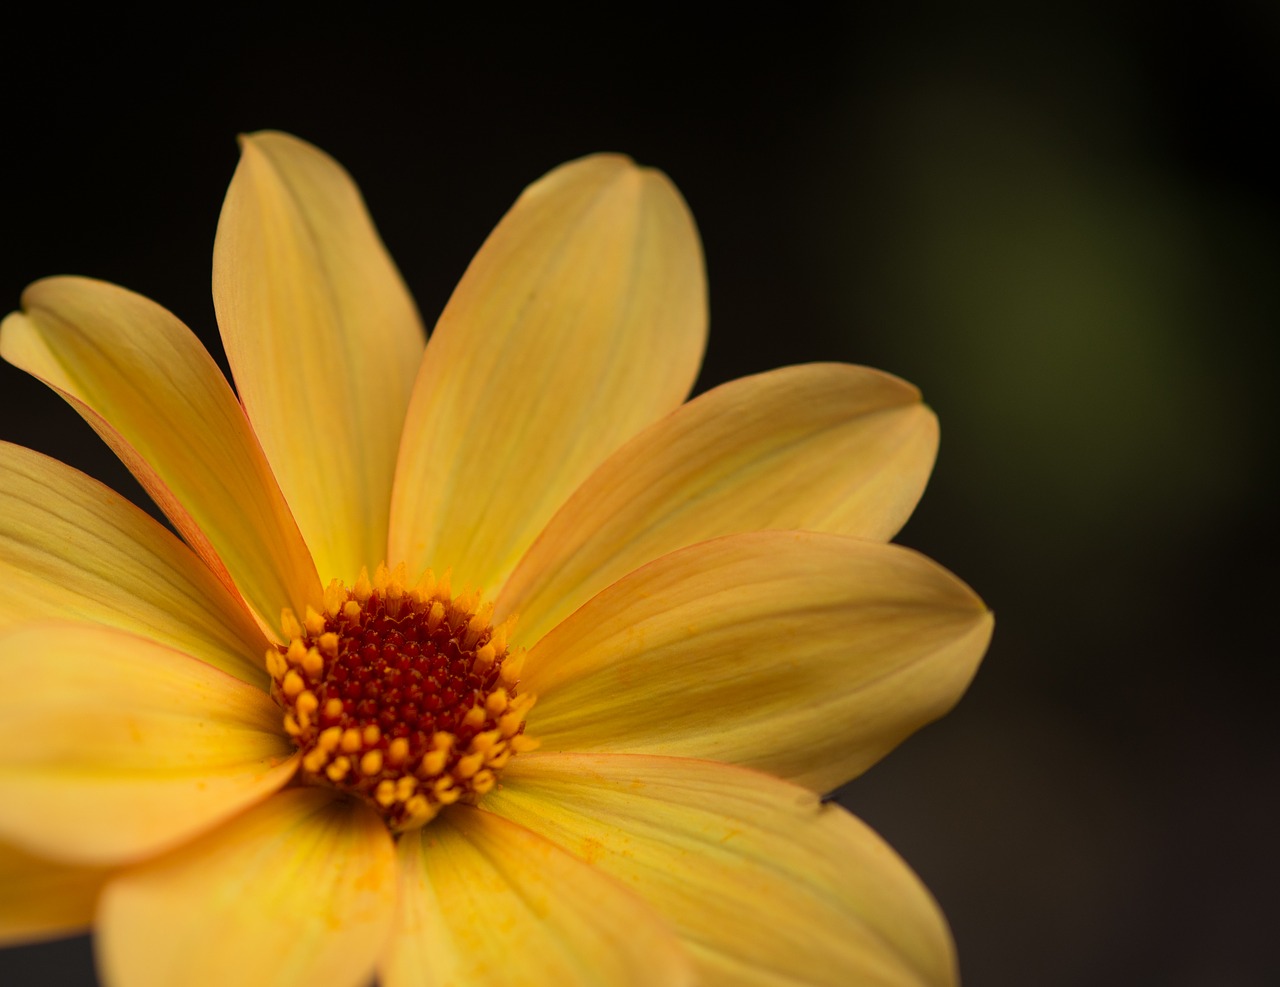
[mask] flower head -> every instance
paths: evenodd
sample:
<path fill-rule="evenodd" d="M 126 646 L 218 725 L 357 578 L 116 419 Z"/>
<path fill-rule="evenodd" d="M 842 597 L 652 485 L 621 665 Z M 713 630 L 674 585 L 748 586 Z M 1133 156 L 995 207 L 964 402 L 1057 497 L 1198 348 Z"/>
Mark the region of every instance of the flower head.
<path fill-rule="evenodd" d="M 20 940 L 95 926 L 100 967 L 109 984 L 360 985 L 376 973 L 382 985 L 949 984 L 956 974 L 946 923 L 920 882 L 880 839 L 841 808 L 818 800 L 956 702 L 987 646 L 992 617 L 968 588 L 928 559 L 887 543 L 918 501 L 934 459 L 937 423 L 912 386 L 879 371 L 831 363 L 791 367 L 725 384 L 685 404 L 705 345 L 706 305 L 700 246 L 689 211 L 667 178 L 614 155 L 565 164 L 528 188 L 482 247 L 426 341 L 415 307 L 345 171 L 316 148 L 281 133 L 248 136 L 220 219 L 214 255 L 214 304 L 239 398 L 187 328 L 161 307 L 119 287 L 76 277 L 38 281 L 0 328 L 0 356 L 55 388 L 115 450 L 167 515 L 182 541 L 110 490 L 56 460 L 0 442 L 0 940 Z"/>

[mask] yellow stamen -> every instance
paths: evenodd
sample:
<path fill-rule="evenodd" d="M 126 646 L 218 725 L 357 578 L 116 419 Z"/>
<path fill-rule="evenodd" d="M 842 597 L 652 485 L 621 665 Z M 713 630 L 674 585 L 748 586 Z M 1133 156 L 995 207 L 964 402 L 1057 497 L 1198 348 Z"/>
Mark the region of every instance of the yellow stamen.
<path fill-rule="evenodd" d="M 340 745 L 341 750 L 347 753 L 354 753 L 362 748 L 362 742 L 361 731 L 353 727 L 345 730 L 341 736 Z"/>
<path fill-rule="evenodd" d="M 487 697 L 485 703 L 485 711 L 491 717 L 496 717 L 502 713 L 507 709 L 509 700 L 505 689 L 499 688 Z"/>
<path fill-rule="evenodd" d="M 373 587 L 369 579 L 367 567 L 362 567 L 359 573 L 355 584 L 352 591 L 355 598 L 360 604 L 366 603 L 372 595 Z"/>
<path fill-rule="evenodd" d="M 319 651 L 316 647 L 310 647 L 302 658 L 301 667 L 307 677 L 314 680 L 319 677 L 324 668 L 324 660 Z"/>
<path fill-rule="evenodd" d="M 308 605 L 306 609 L 306 613 L 304 623 L 306 630 L 310 636 L 314 638 L 319 636 L 324 631 L 325 625 L 325 620 L 324 616 L 315 610 L 312 606 Z"/>
<path fill-rule="evenodd" d="M 398 767 L 404 764 L 408 758 L 410 749 L 409 741 L 404 738 L 394 738 L 389 742 L 387 750 L 387 763 L 393 767 Z"/>
<path fill-rule="evenodd" d="M 283 608 L 281 616 L 281 624 L 285 639 L 292 639 L 300 637 L 303 633 L 303 629 L 301 624 L 297 619 L 293 611 L 289 608 Z"/>
<path fill-rule="evenodd" d="M 290 669 L 286 674 L 282 683 L 281 688 L 285 696 L 291 700 L 295 699 L 302 693 L 305 688 L 305 683 L 301 675 L 294 669 Z"/>
<path fill-rule="evenodd" d="M 427 777 L 438 775 L 443 769 L 449 753 L 444 750 L 433 750 L 422 757 L 419 772 L 422 776 Z"/>
<path fill-rule="evenodd" d="M 491 668 L 496 658 L 497 650 L 491 642 L 477 649 L 474 667 L 478 674 L 483 674 Z"/>
<path fill-rule="evenodd" d="M 458 778 L 463 780 L 471 778 L 480 768 L 484 761 L 484 755 L 481 751 L 461 757 L 453 769 L 453 774 Z"/>
<path fill-rule="evenodd" d="M 337 617 L 347 599 L 346 591 L 339 580 L 332 580 L 324 591 L 324 610 L 330 617 Z"/>

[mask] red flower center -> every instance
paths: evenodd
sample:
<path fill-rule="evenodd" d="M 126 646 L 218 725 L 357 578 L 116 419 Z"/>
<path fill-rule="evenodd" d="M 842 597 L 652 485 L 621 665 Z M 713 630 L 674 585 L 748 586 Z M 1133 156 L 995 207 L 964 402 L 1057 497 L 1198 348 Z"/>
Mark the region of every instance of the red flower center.
<path fill-rule="evenodd" d="M 303 753 L 300 778 L 307 783 L 331 786 L 369 800 L 397 832 L 428 823 L 442 807 L 460 800 L 474 801 L 495 786 L 499 772 L 512 755 L 537 745 L 522 733 L 533 696 L 516 694 L 524 652 L 508 650 L 506 638 L 511 621 L 491 627 L 492 606 L 478 607 L 478 597 L 451 594 L 447 576 L 439 583 L 429 571 L 415 586 L 407 587 L 403 564 L 392 572 L 382 565 L 371 582 L 364 570 L 350 591 L 336 580 L 326 589 L 323 614 L 309 607 L 304 622 L 285 610 L 282 627 L 289 644 L 267 653 L 273 696 L 285 710 L 284 726 Z"/>

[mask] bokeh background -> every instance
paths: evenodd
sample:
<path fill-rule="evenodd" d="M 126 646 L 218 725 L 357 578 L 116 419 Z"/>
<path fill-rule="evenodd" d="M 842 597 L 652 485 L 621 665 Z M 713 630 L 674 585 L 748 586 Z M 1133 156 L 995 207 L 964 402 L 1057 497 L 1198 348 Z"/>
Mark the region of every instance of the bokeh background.
<path fill-rule="evenodd" d="M 840 800 L 880 830 L 921 874 L 949 914 L 969 987 L 1148 984 L 1241 987 L 1280 983 L 1277 948 L 1276 531 L 1275 396 L 1280 208 L 1273 138 L 1280 106 L 1280 8 L 1265 0 L 1195 5 L 1095 4 L 914 4 L 822 14 L 775 9 L 766 21 L 699 20 L 687 10 L 597 9 L 586 22 L 549 11 L 351 23 L 273 14 L 198 14 L 199 26 L 111 17 L 10 29 L 4 44 L 0 305 L 14 307 L 27 281 L 71 272 L 114 280 L 168 305 L 219 353 L 208 282 L 213 231 L 242 130 L 284 128 L 327 148 L 352 171 L 429 324 L 478 245 L 523 185 L 561 161 L 595 150 L 622 150 L 669 172 L 699 219 L 708 259 L 713 337 L 698 389 L 786 363 L 834 359 L 880 366 L 918 383 L 943 422 L 941 457 L 922 506 L 900 537 L 969 580 L 998 614 L 994 645 L 962 704 L 841 792 Z M 0 368 L 0 436 L 61 457 L 145 502 L 145 496 L 69 408 L 6 365 Z M 94 984 L 88 938 L 0 951 L 2 984 Z"/>

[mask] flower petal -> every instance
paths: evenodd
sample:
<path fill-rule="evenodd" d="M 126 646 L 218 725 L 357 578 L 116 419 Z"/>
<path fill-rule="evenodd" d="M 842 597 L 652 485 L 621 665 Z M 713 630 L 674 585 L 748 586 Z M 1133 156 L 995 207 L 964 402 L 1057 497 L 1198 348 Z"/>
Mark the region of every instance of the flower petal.
<path fill-rule="evenodd" d="M 67 862 L 98 864 L 135 860 L 168 849 L 266 797 L 288 781 L 294 770 L 293 745 L 282 731 L 280 710 L 264 692 L 192 657 L 120 631 L 94 625 L 31 623 L 0 632 L 0 778 L 0 837 L 32 853 Z"/>
<path fill-rule="evenodd" d="M 485 243 L 455 291 L 428 344 L 406 422 L 392 501 L 390 557 L 408 562 L 410 570 L 453 567 L 456 585 L 495 590 L 568 494 L 621 443 L 684 400 L 700 364 L 706 333 L 705 281 L 697 232 L 683 200 L 665 176 L 615 155 L 597 155 L 560 167 L 526 190 Z"/>
<path fill-rule="evenodd" d="M 0 946 L 71 935 L 85 931 L 91 925 L 99 892 L 110 872 L 104 869 L 69 866 L 32 856 L 14 847 L 0 843 Z"/>
<path fill-rule="evenodd" d="M 916 876 L 876 834 L 837 805 L 821 805 L 812 793 L 760 773 L 710 762 L 634 755 L 561 755 L 536 753 L 515 758 L 504 773 L 504 786 L 486 796 L 485 807 L 546 837 L 637 891 L 675 925 L 693 953 L 705 984 L 908 985 L 947 985 L 956 983 L 954 951 L 944 918 Z"/>
<path fill-rule="evenodd" d="M 386 938 L 395 909 L 396 873 L 393 845 L 381 820 L 363 803 L 336 801 L 332 792 L 313 787 L 285 790 L 199 841 L 113 879 L 105 890 L 99 915 L 99 958 L 105 981 L 137 987 L 204 987 L 292 987 L 354 987 L 367 983 Z"/>
<path fill-rule="evenodd" d="M 761 529 L 799 529 L 836 532 L 887 542 L 905 522 L 922 494 L 937 450 L 937 420 L 910 384 L 878 371 L 838 363 L 789 367 L 732 382 L 698 397 L 637 435 L 593 473 L 555 515 L 503 588 L 497 604 L 498 617 L 519 613 L 518 639 L 533 643 L 602 588 L 663 554 L 722 535 Z"/>
<path fill-rule="evenodd" d="M 665 556 L 610 586 L 564 621 L 530 652 L 522 687 L 540 697 L 528 723 L 546 750 L 637 752 L 705 758 L 747 765 L 825 792 L 861 772 L 913 731 L 943 714 L 956 702 L 973 675 L 989 640 L 993 618 L 978 598 L 949 572 L 910 550 L 839 535 L 799 532 L 758 532 L 717 539 Z"/>
<path fill-rule="evenodd" d="M 23 294 L 23 312 L 9 315 L 0 328 L 0 356 L 52 386 L 90 423 L 138 478 L 185 539 L 228 587 L 238 590 L 265 626 L 276 627 L 283 605 L 302 611 L 306 603 L 320 601 L 320 586 L 311 559 L 246 418 L 221 372 L 193 334 L 169 312 L 147 299 L 113 285 L 82 278 L 60 277 L 35 282 Z"/>
<path fill-rule="evenodd" d="M 384 987 L 433 987 L 452 983 L 469 987 L 519 987 L 621 985 L 677 987 L 692 982 L 692 967 L 674 934 L 642 900 L 584 863 L 530 831 L 484 811 L 459 806 L 444 813 L 428 827 L 402 837 L 399 844 L 402 884 L 400 924 L 379 977 Z"/>
<path fill-rule="evenodd" d="M 285 134 L 267 132 L 243 137 L 241 159 L 222 210 L 214 252 L 214 300 L 224 344 L 243 404 L 323 577 L 353 581 L 362 565 L 373 566 L 384 559 L 387 546 L 387 518 L 400 433 L 425 339 L 414 302 L 375 230 L 356 185 L 338 163 L 312 145 Z"/>
<path fill-rule="evenodd" d="M 96 481 L 58 461 L 9 443 L 0 442 L 0 585 L 0 627 L 45 618 L 84 620 L 116 627 L 194 655 L 252 684 L 267 685 L 261 659 L 269 643 L 245 608 L 178 539 L 133 504 Z"/>

